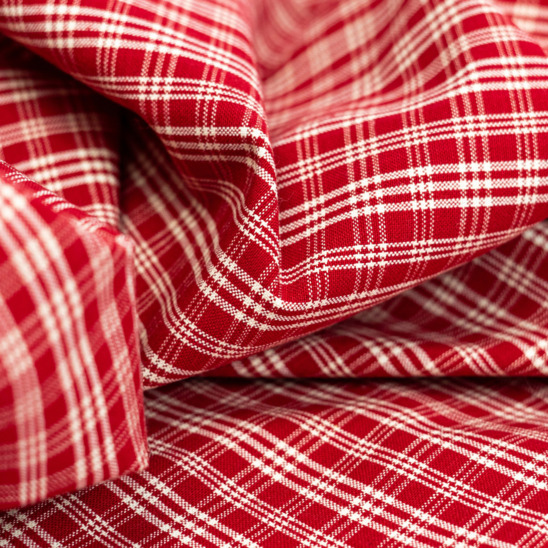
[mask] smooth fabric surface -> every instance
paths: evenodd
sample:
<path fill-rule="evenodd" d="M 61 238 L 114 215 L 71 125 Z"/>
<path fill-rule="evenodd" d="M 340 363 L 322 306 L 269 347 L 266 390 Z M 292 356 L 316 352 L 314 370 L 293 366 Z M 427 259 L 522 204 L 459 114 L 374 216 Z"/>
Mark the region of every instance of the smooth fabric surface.
<path fill-rule="evenodd" d="M 546 376 L 548 369 L 548 82 L 548 3 L 517 0 L 7 0 L 0 2 L 0 468 L 1 543 L 6 546 L 548 546 Z"/>

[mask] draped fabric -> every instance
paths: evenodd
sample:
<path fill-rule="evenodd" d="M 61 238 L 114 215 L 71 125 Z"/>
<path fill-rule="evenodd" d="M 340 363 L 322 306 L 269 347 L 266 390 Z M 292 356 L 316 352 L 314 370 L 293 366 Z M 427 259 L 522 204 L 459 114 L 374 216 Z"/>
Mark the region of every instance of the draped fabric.
<path fill-rule="evenodd" d="M 0 546 L 501 546 L 548 546 L 548 285 L 548 2 L 535 0 L 1 0 L 0 5 L 0 510 Z"/>

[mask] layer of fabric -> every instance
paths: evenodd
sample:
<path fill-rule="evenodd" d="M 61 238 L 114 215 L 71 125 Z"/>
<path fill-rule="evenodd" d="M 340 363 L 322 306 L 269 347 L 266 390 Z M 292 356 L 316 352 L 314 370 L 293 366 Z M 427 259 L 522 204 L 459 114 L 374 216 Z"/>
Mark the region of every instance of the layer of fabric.
<path fill-rule="evenodd" d="M 215 368 L 336 323 L 500 245 L 548 215 L 548 61 L 534 30 L 528 34 L 526 13 L 497 2 L 441 0 L 357 1 L 186 0 L 182 2 L 142 0 L 9 0 L 0 6 L 0 31 L 132 113 L 124 115 L 121 134 L 120 210 L 122 227 L 136 244 L 137 296 L 145 387 L 155 386 Z"/>
<path fill-rule="evenodd" d="M 84 487 L 146 466 L 148 459 L 142 404 L 142 390 L 136 307 L 133 242 L 119 231 L 119 108 L 3 36 L 0 43 L 0 264 L 0 508 L 27 505 L 56 494 Z"/>
<path fill-rule="evenodd" d="M 422 284 L 384 303 L 319 332 L 216 369 L 211 372 L 211 376 L 264 377 L 321 377 L 336 378 L 369 377 L 479 376 L 547 376 L 548 370 L 548 222 L 543 222 L 524 232 L 521 236 L 454 270 Z"/>
<path fill-rule="evenodd" d="M 92 218 L 0 162 L 0 508 L 27 505 L 59 493 L 80 488 L 145 467 L 148 459 L 143 411 L 135 310 L 132 243 L 124 236 Z"/>
<path fill-rule="evenodd" d="M 46 546 L 85 548 L 91 547 L 230 546 L 289 548 L 300 546 L 332 548 L 355 547 L 536 547 L 545 546 L 548 533 L 548 386 L 546 380 L 531 380 L 323 381 L 219 381 L 195 379 L 146 393 L 146 405 L 151 453 L 150 469 L 76 493 L 58 497 L 30 508 L 0 514 L 1 541 L 12 548 Z"/>

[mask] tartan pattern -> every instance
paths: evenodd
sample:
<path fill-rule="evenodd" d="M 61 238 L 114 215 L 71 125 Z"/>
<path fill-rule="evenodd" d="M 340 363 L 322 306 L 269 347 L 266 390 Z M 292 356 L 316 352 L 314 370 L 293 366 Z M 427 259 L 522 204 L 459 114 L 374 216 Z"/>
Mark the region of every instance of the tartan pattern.
<path fill-rule="evenodd" d="M 38 183 L 88 214 L 115 228 L 120 228 L 119 194 L 120 134 L 121 116 L 120 109 L 30 52 L 4 37 L 0 37 L 0 118 L 1 122 L 0 159 Z"/>
<path fill-rule="evenodd" d="M 243 1 L 62 0 L 6 0 L 0 8 L 0 31 L 34 51 L 91 88 L 136 114 L 124 115 L 122 138 L 121 213 L 123 227 L 136 243 L 137 293 L 145 387 L 157 386 L 246 357 L 336 323 L 500 245 L 548 215 L 548 77 L 545 53 L 534 38 L 512 24 L 507 7 L 484 1 L 429 0 L 317 2 Z"/>
<path fill-rule="evenodd" d="M 10 511 L 0 516 L 4 546 L 111 547 L 174 546 L 319 547 L 478 546 L 503 548 L 546 546 L 548 505 L 548 388 L 546 380 L 531 379 L 526 383 L 519 380 L 305 381 L 220 381 L 191 379 L 176 385 L 147 392 L 146 404 L 151 454 L 150 469 L 24 509 Z"/>
<path fill-rule="evenodd" d="M 467 264 L 420 285 L 378 306 L 363 312 L 330 328 L 219 368 L 209 374 L 216 376 L 262 377 L 411 377 L 434 376 L 548 376 L 548 222 L 541 222 L 512 241 L 495 249 Z"/>
<path fill-rule="evenodd" d="M 5 164 L 0 163 L 0 326 L 0 509 L 30 504 L 55 494 L 79 488 L 144 467 L 148 460 L 142 405 L 133 285 L 132 244 L 126 237 L 99 223 Z"/>
<path fill-rule="evenodd" d="M 548 8 L 541 3 L 476 0 L 160 0 L 4 0 L 0 5 L 0 495 L 0 509 L 21 506 L 136 471 L 96 487 L 1 515 L 0 544 L 31 546 L 246 545 L 307 546 L 539 546 L 546 542 L 546 381 L 349 381 L 348 376 L 546 376 L 548 311 L 548 183 Z M 198 374 L 258 377 L 343 377 L 335 382 L 192 380 L 145 393 L 151 461 L 149 470 L 141 391 Z"/>

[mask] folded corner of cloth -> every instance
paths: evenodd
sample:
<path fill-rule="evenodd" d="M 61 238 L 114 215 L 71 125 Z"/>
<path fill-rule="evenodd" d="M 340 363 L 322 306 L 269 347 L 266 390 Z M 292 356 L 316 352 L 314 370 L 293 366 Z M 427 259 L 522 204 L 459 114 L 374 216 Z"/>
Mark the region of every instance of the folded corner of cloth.
<path fill-rule="evenodd" d="M 95 219 L 91 219 L 52 192 L 46 190 L 4 163 L 0 163 L 0 492 L 0 509 L 28 505 L 53 495 L 83 487 L 130 472 L 143 469 L 148 462 L 136 322 L 133 271 L 133 245 L 128 238 Z"/>
<path fill-rule="evenodd" d="M 136 546 L 131 533 L 124 533 L 125 515 L 138 508 L 139 529 L 152 545 L 172 542 L 221 545 L 245 521 L 238 542 L 255 548 L 284 529 L 283 546 L 360 546 L 368 535 L 386 547 L 422 538 L 415 546 L 449 545 L 534 546 L 548 527 L 534 525 L 546 507 L 548 422 L 543 380 L 530 389 L 515 380 L 506 392 L 504 382 L 415 380 L 399 384 L 394 377 L 532 377 L 548 375 L 548 26 L 547 0 L 6 0 L 0 3 L 0 509 L 14 509 L 0 516 L 12 544 L 80 545 L 72 524 L 61 526 L 50 509 L 59 503 L 77 522 L 82 501 L 100 533 L 86 532 L 87 545 Z M 485 469 L 510 498 L 504 504 L 483 478 Z M 421 485 L 401 491 L 403 469 Z M 13 527 L 37 511 L 41 525 Z M 230 499 L 244 519 L 222 510 Z M 500 527 L 491 523 L 490 509 L 500 511 Z M 152 505 L 171 526 L 150 515 Z M 109 481 L 78 495 L 73 490 Z M 68 491 L 42 506 L 27 506 Z M 539 430 L 532 427 L 536 416 L 546 421 Z M 297 383 L 287 378 L 325 378 Z"/>

